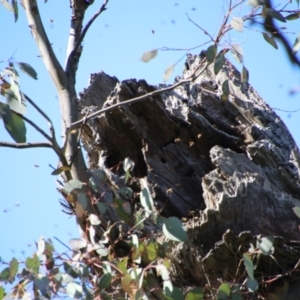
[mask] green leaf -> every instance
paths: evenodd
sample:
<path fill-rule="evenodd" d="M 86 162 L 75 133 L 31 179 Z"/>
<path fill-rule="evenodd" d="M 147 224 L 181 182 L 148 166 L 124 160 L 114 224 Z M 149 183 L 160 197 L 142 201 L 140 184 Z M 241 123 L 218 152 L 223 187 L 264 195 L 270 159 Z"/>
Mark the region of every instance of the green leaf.
<path fill-rule="evenodd" d="M 295 20 L 299 18 L 300 17 L 300 13 L 298 11 L 297 13 L 293 13 L 288 15 L 285 17 L 287 21 L 288 20 Z"/>
<path fill-rule="evenodd" d="M 104 274 L 100 277 L 98 285 L 100 290 L 102 290 L 110 286 L 112 278 L 112 275 L 109 273 L 105 273 L 107 274 Z"/>
<path fill-rule="evenodd" d="M 31 77 L 36 80 L 38 79 L 36 71 L 28 64 L 23 62 L 18 62 L 18 64 L 21 70 L 25 73 Z"/>
<path fill-rule="evenodd" d="M 217 292 L 217 300 L 224 300 L 229 299 L 230 295 L 230 288 L 229 284 L 225 283 L 224 283 L 220 285 Z"/>
<path fill-rule="evenodd" d="M 144 208 L 146 211 L 151 212 L 153 209 L 154 203 L 152 198 L 150 194 L 148 189 L 147 188 L 143 188 L 140 194 L 140 200 L 141 204 Z"/>
<path fill-rule="evenodd" d="M 38 257 L 35 253 L 33 257 L 33 258 L 28 257 L 25 262 L 25 267 L 26 265 L 27 270 L 34 274 L 38 274 L 40 265 L 40 262 Z"/>
<path fill-rule="evenodd" d="M 98 210 L 100 214 L 104 214 L 106 212 L 107 208 L 105 204 L 101 202 L 99 202 L 95 205 L 97 205 Z"/>
<path fill-rule="evenodd" d="M 300 207 L 293 207 L 293 210 L 295 214 L 296 214 L 299 219 L 300 217 Z"/>
<path fill-rule="evenodd" d="M 272 236 L 268 236 L 266 237 L 262 237 L 264 238 L 257 239 L 257 248 L 259 248 L 264 255 L 269 255 L 273 253 L 274 251 L 273 243 L 274 241 L 274 237 Z"/>
<path fill-rule="evenodd" d="M 147 62 L 148 62 L 157 56 L 158 50 L 156 49 L 151 51 L 146 51 L 142 56 L 141 60 L 146 63 Z"/>
<path fill-rule="evenodd" d="M 135 218 L 135 228 L 138 230 L 142 230 L 144 227 L 143 217 L 141 212 L 136 212 L 134 216 Z"/>
<path fill-rule="evenodd" d="M 25 122 L 17 115 L 11 112 L 11 111 L 8 105 L 3 103 L 0 103 L 0 115 L 2 116 L 5 127 L 8 132 L 15 141 L 15 142 L 20 143 L 25 143 L 26 141 L 26 131 Z"/>
<path fill-rule="evenodd" d="M 174 217 L 168 217 L 170 218 L 164 220 L 163 227 L 163 232 L 168 239 L 181 242 L 184 242 L 188 240 L 188 237 L 186 232 L 183 227 L 181 222 L 178 218 Z"/>
<path fill-rule="evenodd" d="M 243 61 L 243 50 L 241 46 L 236 44 L 232 44 L 231 47 L 231 52 L 233 56 L 236 60 L 238 63 L 242 63 Z"/>
<path fill-rule="evenodd" d="M 117 265 L 118 269 L 119 269 L 125 274 L 127 274 L 127 267 L 128 259 L 129 259 L 128 257 L 124 257 L 122 260 L 117 263 Z"/>
<path fill-rule="evenodd" d="M 173 64 L 167 68 L 164 73 L 163 80 L 164 82 L 168 81 L 169 77 L 170 78 L 174 71 L 175 65 L 176 64 Z"/>
<path fill-rule="evenodd" d="M 238 17 L 233 17 L 231 21 L 231 24 L 232 28 L 236 30 L 237 31 L 242 32 L 243 30 L 243 22 L 244 22 L 242 18 Z"/>
<path fill-rule="evenodd" d="M 1 285 L 0 288 L 0 300 L 4 299 L 4 298 L 6 294 L 4 289 Z"/>
<path fill-rule="evenodd" d="M 120 219 L 127 223 L 130 221 L 131 213 L 129 211 L 128 206 L 130 205 L 128 201 L 123 201 L 122 199 L 116 198 L 114 200 L 116 207 L 116 211 Z"/>
<path fill-rule="evenodd" d="M 277 43 L 276 43 L 275 39 L 271 36 L 270 36 L 266 33 L 262 33 L 265 40 L 276 49 L 278 49 Z"/>
<path fill-rule="evenodd" d="M 151 242 L 147 245 L 146 246 L 146 251 L 149 261 L 152 262 L 157 258 L 157 244 L 155 242 Z"/>
<path fill-rule="evenodd" d="M 54 170 L 51 174 L 52 175 L 58 175 L 65 171 L 69 171 L 72 169 L 68 166 L 62 166 Z"/>
<path fill-rule="evenodd" d="M 67 284 L 66 288 L 66 292 L 70 297 L 74 299 L 78 299 L 82 297 L 83 290 L 81 286 L 78 284 L 74 282 L 71 282 Z"/>
<path fill-rule="evenodd" d="M 34 282 L 35 286 L 40 292 L 43 296 L 49 298 L 50 294 L 50 289 L 51 291 L 50 285 L 50 281 L 48 277 L 46 276 L 44 276 L 40 278 L 35 278 Z"/>
<path fill-rule="evenodd" d="M 258 284 L 257 280 L 249 278 L 247 278 L 246 285 L 249 291 L 254 292 L 257 290 L 258 290 L 259 285 Z"/>
<path fill-rule="evenodd" d="M 217 52 L 217 47 L 218 49 L 217 45 L 213 45 L 209 46 L 206 52 L 206 56 L 208 64 L 212 63 L 214 60 L 216 56 Z"/>
<path fill-rule="evenodd" d="M 74 278 L 74 279 L 78 278 L 78 274 L 73 266 L 67 262 L 64 262 L 63 265 L 64 269 L 66 273 L 67 274 Z"/>
<path fill-rule="evenodd" d="M 204 289 L 199 287 L 198 287 L 191 289 L 186 295 L 185 300 L 202 300 L 204 297 Z"/>
<path fill-rule="evenodd" d="M 223 49 L 221 52 L 217 54 L 214 65 L 214 72 L 216 76 L 222 68 L 225 62 L 225 57 Z"/>
<path fill-rule="evenodd" d="M 8 267 L 4 269 L 3 269 L 0 274 L 0 282 L 6 282 L 10 277 L 10 268 Z"/>
<path fill-rule="evenodd" d="M 286 20 L 283 15 L 279 12 L 271 8 L 266 8 L 266 12 L 268 16 L 269 14 L 269 16 L 278 20 L 282 22 L 286 22 Z"/>
<path fill-rule="evenodd" d="M 18 19 L 18 4 L 16 0 L 12 0 L 12 6 L 14 14 L 15 19 L 15 23 Z"/>
<path fill-rule="evenodd" d="M 17 274 L 18 270 L 19 263 L 16 258 L 13 258 L 10 262 L 9 268 L 10 270 L 10 277 L 12 278 Z"/>
<path fill-rule="evenodd" d="M 165 295 L 166 299 L 171 300 L 184 300 L 184 296 L 182 290 L 176 287 L 173 287 L 173 290 L 171 291 L 168 289 L 165 290 Z"/>
<path fill-rule="evenodd" d="M 244 263 L 248 276 L 252 279 L 254 279 L 254 275 L 253 271 L 254 271 L 253 263 L 250 257 L 247 253 L 244 253 L 243 255 L 243 259 Z"/>
<path fill-rule="evenodd" d="M 294 54 L 295 54 L 299 51 L 300 47 L 300 34 L 299 32 L 296 38 L 292 49 Z"/>
<path fill-rule="evenodd" d="M 232 286 L 231 289 L 231 300 L 243 300 L 243 295 L 241 290 L 239 286 L 238 285 L 236 286 Z"/>
<path fill-rule="evenodd" d="M 222 92 L 223 92 L 221 96 L 221 100 L 223 101 L 227 101 L 230 93 L 229 84 L 228 79 L 227 79 L 223 82 L 222 87 Z"/>
<path fill-rule="evenodd" d="M 129 187 L 123 187 L 118 190 L 118 191 L 121 196 L 127 199 L 131 199 L 133 196 L 133 190 Z"/>

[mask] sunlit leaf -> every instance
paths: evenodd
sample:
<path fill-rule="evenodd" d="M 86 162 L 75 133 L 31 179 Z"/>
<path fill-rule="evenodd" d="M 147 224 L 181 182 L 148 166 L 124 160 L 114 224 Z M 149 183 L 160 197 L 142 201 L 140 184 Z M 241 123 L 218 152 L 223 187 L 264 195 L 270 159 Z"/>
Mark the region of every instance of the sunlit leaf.
<path fill-rule="evenodd" d="M 292 49 L 294 54 L 295 54 L 299 51 L 300 47 L 300 34 L 299 32 L 295 40 L 293 47 L 293 49 Z"/>
<path fill-rule="evenodd" d="M 252 279 L 254 279 L 254 275 L 253 271 L 254 271 L 253 263 L 250 257 L 247 253 L 244 253 L 243 255 L 243 259 L 245 267 L 249 277 Z"/>
<path fill-rule="evenodd" d="M 26 265 L 27 270 L 35 274 L 38 274 L 40 265 L 40 262 L 38 257 L 35 253 L 33 256 L 33 258 L 28 257 L 25 262 L 25 267 Z"/>
<path fill-rule="evenodd" d="M 165 218 L 163 225 L 163 232 L 167 238 L 168 238 L 171 240 L 183 242 L 188 240 L 188 237 L 186 232 L 183 227 L 181 222 L 178 218 L 174 217 L 170 217 L 166 219 Z"/>
<path fill-rule="evenodd" d="M 18 143 L 25 143 L 26 141 L 26 131 L 25 122 L 17 115 L 11 112 L 9 106 L 3 103 L 0 103 L 0 116 L 1 114 L 6 129 L 13 139 Z"/>
<path fill-rule="evenodd" d="M 230 289 L 230 285 L 226 283 L 222 283 L 219 287 L 217 293 L 217 300 L 225 300 L 229 299 L 230 293 L 231 292 Z"/>
<path fill-rule="evenodd" d="M 300 217 L 300 207 L 293 207 L 293 210 L 295 214 L 296 214 L 299 219 Z"/>
<path fill-rule="evenodd" d="M 237 31 L 242 32 L 243 30 L 243 19 L 239 17 L 233 17 L 231 21 L 231 24 L 232 28 L 236 30 Z"/>
<path fill-rule="evenodd" d="M 36 71 L 28 64 L 23 62 L 18 62 L 18 64 L 21 70 L 25 73 L 31 77 L 36 80 L 38 79 Z"/>
<path fill-rule="evenodd" d="M 148 189 L 147 188 L 143 188 L 140 194 L 140 200 L 141 204 L 147 212 L 148 211 L 152 211 L 154 203 L 152 198 L 150 194 Z"/>
<path fill-rule="evenodd" d="M 73 299 L 80 299 L 82 296 L 83 291 L 82 286 L 74 282 L 69 282 L 66 287 L 66 291 L 67 295 L 68 295 Z"/>
<path fill-rule="evenodd" d="M 101 222 L 98 216 L 94 214 L 90 214 L 89 216 L 89 220 L 92 226 L 93 225 L 99 225 Z"/>
<path fill-rule="evenodd" d="M 142 56 L 141 60 L 144 62 L 148 62 L 157 56 L 158 50 L 157 49 L 150 51 L 146 51 Z"/>
<path fill-rule="evenodd" d="M 51 174 L 52 175 L 58 175 L 65 171 L 69 171 L 72 169 L 68 166 L 62 166 L 54 170 Z"/>
<path fill-rule="evenodd" d="M 84 184 L 80 181 L 75 179 L 72 179 L 68 181 L 63 188 L 63 191 L 67 194 L 71 193 L 73 190 L 77 189 L 81 189 L 83 185 Z"/>
<path fill-rule="evenodd" d="M 164 83 L 165 82 L 170 78 L 174 71 L 175 66 L 174 64 L 170 66 L 165 70 L 163 78 Z"/>
<path fill-rule="evenodd" d="M 87 242 L 86 239 L 82 238 L 76 239 L 78 238 L 74 238 L 69 240 L 69 244 L 72 249 L 72 250 L 77 251 L 80 249 L 85 248 L 87 246 Z"/>
<path fill-rule="evenodd" d="M 286 22 L 286 20 L 283 15 L 279 12 L 271 8 L 266 8 L 266 12 L 268 16 L 269 14 L 269 16 L 278 20 L 282 22 Z"/>
<path fill-rule="evenodd" d="M 15 258 L 13 258 L 10 262 L 9 266 L 10 272 L 10 277 L 12 278 L 17 274 L 18 270 L 19 263 L 17 259 Z"/>
<path fill-rule="evenodd" d="M 214 72 L 216 76 L 222 68 L 225 62 L 225 58 L 224 53 L 222 50 L 221 52 L 217 54 L 214 64 Z"/>
<path fill-rule="evenodd" d="M 261 6 L 259 5 L 264 5 L 266 4 L 266 0 L 249 0 L 248 3 L 250 5 L 254 7 Z"/>
<path fill-rule="evenodd" d="M 259 239 L 257 239 L 257 248 L 259 248 L 264 255 L 269 255 L 273 253 L 274 251 L 273 243 L 274 241 L 274 237 L 272 236 L 266 236 L 268 237 L 263 237 Z"/>
<path fill-rule="evenodd" d="M 270 44 L 276 49 L 278 49 L 277 43 L 276 43 L 275 39 L 271 36 L 270 36 L 266 33 L 262 33 L 265 40 Z"/>
<path fill-rule="evenodd" d="M 41 237 L 37 242 L 37 252 L 36 252 L 39 257 L 41 255 L 44 254 L 46 246 L 46 245 L 45 241 L 43 237 Z"/>
<path fill-rule="evenodd" d="M 243 61 L 243 50 L 241 46 L 237 44 L 232 44 L 231 47 L 231 52 L 233 56 L 236 60 L 238 63 L 242 63 Z"/>
<path fill-rule="evenodd" d="M 207 61 L 209 64 L 213 62 L 216 56 L 217 52 L 217 47 L 218 49 L 217 45 L 213 45 L 209 46 L 206 52 L 206 55 Z"/>

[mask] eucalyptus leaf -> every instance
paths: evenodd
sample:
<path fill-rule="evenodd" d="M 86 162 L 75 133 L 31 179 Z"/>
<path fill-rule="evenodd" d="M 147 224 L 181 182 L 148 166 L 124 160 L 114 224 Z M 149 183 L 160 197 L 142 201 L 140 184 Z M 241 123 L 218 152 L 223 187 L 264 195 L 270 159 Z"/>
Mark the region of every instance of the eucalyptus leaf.
<path fill-rule="evenodd" d="M 156 49 L 151 51 L 146 51 L 142 56 L 141 61 L 146 62 L 144 63 L 148 62 L 157 56 L 158 50 Z"/>
<path fill-rule="evenodd" d="M 18 62 L 18 64 L 21 70 L 25 73 L 31 77 L 36 80 L 38 79 L 36 71 L 32 68 L 32 66 L 27 63 L 23 62 Z"/>
<path fill-rule="evenodd" d="M 238 17 L 233 17 L 231 21 L 231 25 L 233 29 L 235 29 L 237 31 L 242 32 L 243 30 L 243 24 L 244 22 L 242 18 Z"/>
<path fill-rule="evenodd" d="M 169 77 L 170 78 L 174 71 L 175 65 L 176 64 L 173 64 L 167 68 L 164 73 L 163 80 L 164 82 L 168 81 Z"/>
<path fill-rule="evenodd" d="M 299 32 L 296 38 L 292 49 L 294 54 L 295 54 L 299 51 L 300 47 L 300 34 Z"/>
<path fill-rule="evenodd" d="M 266 33 L 262 33 L 265 40 L 276 49 L 278 49 L 278 46 L 275 40 L 272 36 L 270 36 Z"/>
<path fill-rule="evenodd" d="M 216 76 L 222 68 L 225 62 L 225 58 L 224 53 L 222 50 L 220 53 L 218 53 L 215 59 L 214 66 L 214 72 Z"/>
<path fill-rule="evenodd" d="M 206 55 L 207 61 L 209 64 L 213 62 L 216 56 L 217 52 L 217 47 L 218 49 L 217 45 L 213 45 L 209 46 L 206 52 Z"/>
<path fill-rule="evenodd" d="M 166 219 L 165 218 L 163 225 L 163 232 L 168 239 L 176 241 L 180 242 L 184 242 L 188 240 L 188 236 L 182 225 L 181 221 L 178 218 L 174 217 L 170 217 Z"/>
<path fill-rule="evenodd" d="M 244 253 L 243 255 L 243 259 L 244 263 L 248 276 L 252 279 L 254 279 L 254 270 L 253 263 L 250 257 L 247 253 Z"/>
<path fill-rule="evenodd" d="M 286 20 L 283 15 L 279 12 L 271 8 L 266 8 L 266 12 L 268 16 L 269 14 L 269 16 L 278 20 L 282 22 L 286 22 Z"/>

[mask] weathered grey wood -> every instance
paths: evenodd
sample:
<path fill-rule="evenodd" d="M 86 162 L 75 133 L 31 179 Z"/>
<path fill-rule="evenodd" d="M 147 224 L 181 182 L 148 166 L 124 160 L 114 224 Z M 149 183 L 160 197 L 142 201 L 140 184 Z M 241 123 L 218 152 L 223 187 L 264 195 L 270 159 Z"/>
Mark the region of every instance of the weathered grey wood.
<path fill-rule="evenodd" d="M 174 248 L 174 256 L 178 263 L 173 272 L 174 279 L 187 285 L 187 280 L 193 283 L 204 280 L 203 265 L 208 262 L 207 254 L 223 236 L 228 228 L 234 237 L 242 232 L 249 231 L 249 236 L 260 234 L 265 235 L 278 235 L 287 240 L 300 239 L 298 227 L 300 223 L 292 208 L 300 203 L 300 157 L 298 148 L 285 125 L 272 109 L 267 105 L 250 85 L 240 83 L 240 73 L 227 61 L 222 70 L 215 77 L 212 64 L 191 83 L 182 85 L 171 91 L 150 98 L 146 100 L 117 108 L 88 121 L 83 127 L 82 140 L 88 155 L 91 170 L 100 168 L 105 170 L 109 178 L 105 185 L 113 185 L 115 192 L 123 185 L 122 168 L 117 166 L 128 156 L 135 162 L 131 187 L 137 194 L 140 190 L 140 178 L 146 178 L 157 207 L 163 216 L 188 217 L 193 210 L 192 218 L 186 224 L 192 242 L 181 249 Z M 160 88 L 148 85 L 144 80 L 137 81 L 133 79 L 120 82 L 115 78 L 101 72 L 93 75 L 89 88 L 84 91 L 80 100 L 82 115 L 141 95 Z M 187 78 L 200 64 L 205 54 L 188 58 L 189 70 L 184 71 L 183 78 Z M 221 101 L 222 85 L 225 80 L 229 80 L 230 94 L 228 101 Z M 105 203 L 113 203 L 113 194 L 106 196 Z M 111 213 L 109 217 L 112 221 L 116 221 L 116 215 Z M 155 225 L 148 224 L 148 228 L 154 229 Z M 103 188 L 99 187 L 99 194 L 103 193 Z M 192 255 L 188 255 L 187 249 L 191 250 Z"/>

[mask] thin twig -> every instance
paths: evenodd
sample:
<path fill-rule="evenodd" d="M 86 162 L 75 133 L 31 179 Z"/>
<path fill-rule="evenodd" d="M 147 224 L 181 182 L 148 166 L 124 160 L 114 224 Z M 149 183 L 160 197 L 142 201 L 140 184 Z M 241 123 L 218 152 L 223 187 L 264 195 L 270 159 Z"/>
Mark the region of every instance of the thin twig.
<path fill-rule="evenodd" d="M 195 71 L 186 79 L 182 80 L 171 86 L 154 91 L 138 97 L 134 98 L 115 104 L 103 109 L 97 111 L 93 113 L 88 116 L 81 119 L 71 124 L 72 125 L 68 128 L 68 132 L 69 131 L 77 127 L 85 122 L 90 119 L 100 114 L 111 110 L 117 107 L 118 107 L 135 102 L 140 101 L 171 90 L 181 85 L 189 82 L 193 80 L 201 74 L 205 69 L 207 65 L 207 64 L 200 70 L 199 74 L 195 75 L 199 69 L 205 62 L 204 60 Z"/>
<path fill-rule="evenodd" d="M 12 143 L 8 142 L 0 141 L 0 147 L 5 147 L 21 149 L 30 148 L 52 148 L 52 147 L 51 143 L 43 142 L 25 143 Z"/>
<path fill-rule="evenodd" d="M 49 123 L 53 124 L 51 120 L 45 112 L 30 98 L 25 94 L 23 93 L 25 97 L 26 100 L 41 114 Z"/>
<path fill-rule="evenodd" d="M 204 29 L 199 25 L 196 23 L 191 19 L 190 18 L 188 14 L 186 12 L 186 16 L 188 17 L 188 20 L 201 30 L 205 33 L 204 34 L 209 36 L 212 42 L 216 42 L 215 41 L 211 35 Z"/>
<path fill-rule="evenodd" d="M 291 113 L 295 113 L 299 111 L 300 111 L 300 109 L 294 110 L 293 111 L 285 110 L 278 108 L 271 108 L 274 110 L 278 110 L 284 112 Z"/>

